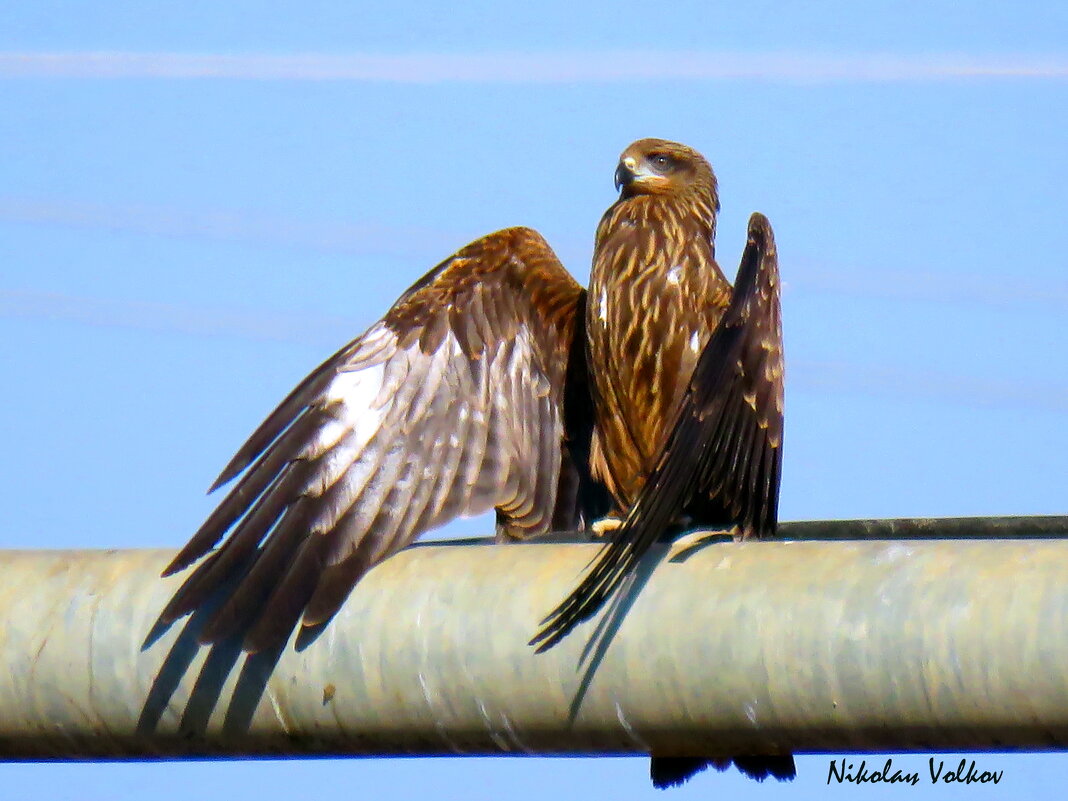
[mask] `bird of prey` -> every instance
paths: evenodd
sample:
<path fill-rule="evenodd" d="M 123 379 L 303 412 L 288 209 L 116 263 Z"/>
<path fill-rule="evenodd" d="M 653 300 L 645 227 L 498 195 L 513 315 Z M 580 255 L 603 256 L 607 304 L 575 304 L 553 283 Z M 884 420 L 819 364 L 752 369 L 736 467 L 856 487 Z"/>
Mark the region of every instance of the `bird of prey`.
<path fill-rule="evenodd" d="M 160 615 L 168 624 L 222 594 L 200 635 L 204 643 L 239 635 L 250 652 L 282 646 L 298 622 L 314 627 L 331 619 L 362 575 L 424 533 L 458 516 L 497 510 L 497 539 L 505 543 L 559 530 L 583 530 L 610 511 L 595 527 L 614 532 L 584 583 L 553 613 L 537 641 L 548 648 L 604 604 L 662 532 L 685 517 L 702 524 L 737 525 L 741 536 L 769 536 L 775 527 L 782 429 L 782 373 L 776 255 L 770 225 L 755 214 L 734 292 L 714 261 L 713 239 L 719 203 L 713 170 L 695 150 L 665 140 L 643 139 L 624 150 L 615 176 L 620 196 L 600 221 L 590 293 L 573 279 L 541 236 L 528 228 L 505 229 L 475 241 L 438 265 L 406 291 L 381 319 L 317 368 L 260 424 L 210 488 L 237 482 L 164 572 L 166 576 L 197 564 Z M 653 777 L 658 786 L 677 782 L 705 766 L 706 760 L 654 758 Z M 735 757 L 742 771 L 759 778 L 793 772 L 791 757 Z"/>
<path fill-rule="evenodd" d="M 751 216 L 746 247 L 733 291 L 714 259 L 714 240 L 719 203 L 716 178 L 708 162 L 690 147 L 648 138 L 634 143 L 623 152 L 615 177 L 621 198 L 605 213 L 598 228 L 586 316 L 591 392 L 595 407 L 591 460 L 592 475 L 606 485 L 614 502 L 613 517 L 593 525 L 614 533 L 578 587 L 549 615 L 532 643 L 542 652 L 556 644 L 580 622 L 593 616 L 633 572 L 644 553 L 675 523 L 735 527 L 739 539 L 771 537 L 776 530 L 783 424 L 783 357 L 777 255 L 770 224 L 760 213 Z M 654 784 L 660 787 L 680 783 L 709 764 L 724 770 L 732 761 L 654 757 L 651 768 Z M 734 763 L 750 777 L 789 779 L 795 774 L 792 755 L 736 756 Z"/>
<path fill-rule="evenodd" d="M 247 440 L 213 484 L 212 490 L 241 477 L 163 573 L 168 576 L 204 558 L 163 609 L 160 622 L 167 624 L 198 607 L 225 585 L 234 586 L 199 635 L 207 644 L 242 632 L 246 650 L 259 652 L 285 642 L 300 617 L 308 627 L 329 621 L 362 575 L 424 533 L 457 517 L 496 509 L 499 542 L 583 527 L 583 502 L 597 494 L 588 488 L 588 453 L 591 422 L 582 334 L 585 292 L 563 267 L 542 237 L 531 229 L 513 228 L 486 235 L 445 260 L 407 290 L 383 318 L 320 365 L 294 389 Z M 208 555 L 228 531 L 228 539 Z"/>
<path fill-rule="evenodd" d="M 783 426 L 783 369 L 777 255 L 770 224 L 760 213 L 750 218 L 747 243 L 733 291 L 713 256 L 718 204 L 717 182 L 708 162 L 691 148 L 658 140 L 640 140 L 625 150 L 615 177 L 622 196 L 605 214 L 598 229 L 587 312 L 588 353 L 595 414 L 591 459 L 592 474 L 611 491 L 615 516 L 594 525 L 615 534 L 579 587 L 554 611 L 533 641 L 542 652 L 557 643 L 581 621 L 594 615 L 671 524 L 680 520 L 707 526 L 736 526 L 738 539 L 775 535 Z"/>

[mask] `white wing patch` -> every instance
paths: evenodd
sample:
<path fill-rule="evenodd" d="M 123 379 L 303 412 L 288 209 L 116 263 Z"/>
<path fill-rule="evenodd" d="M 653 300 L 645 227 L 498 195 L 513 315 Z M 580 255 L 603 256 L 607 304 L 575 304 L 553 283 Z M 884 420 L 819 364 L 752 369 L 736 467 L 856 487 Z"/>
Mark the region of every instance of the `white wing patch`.
<path fill-rule="evenodd" d="M 298 457 L 316 461 L 315 469 L 301 492 L 321 500 L 311 528 L 325 533 L 345 519 L 355 530 L 373 528 L 385 549 L 406 545 L 412 538 L 458 514 L 475 516 L 497 505 L 513 518 L 518 529 L 537 528 L 555 500 L 555 482 L 544 477 L 558 474 L 560 429 L 547 379 L 535 367 L 535 350 L 526 331 L 470 364 L 453 332 L 448 332 L 433 353 L 422 353 L 417 342 L 401 350 L 393 332 L 372 329 L 345 371 L 338 373 L 321 393 L 315 405 L 331 415 Z M 517 469 L 528 452 L 541 453 L 549 465 L 533 465 L 530 471 Z M 380 434 L 390 430 L 397 439 L 387 443 Z M 345 554 L 340 551 L 326 559 L 329 563 Z M 419 381 L 402 380 L 416 374 Z"/>
<path fill-rule="evenodd" d="M 304 494 L 323 496 L 347 473 L 349 486 L 361 487 L 367 471 L 360 471 L 359 479 L 350 473 L 385 420 L 389 409 L 383 405 L 383 389 L 386 382 L 387 362 L 383 358 L 380 337 L 375 336 L 368 349 L 362 346 L 356 355 L 356 365 L 362 361 L 365 365 L 339 372 L 321 393 L 316 405 L 329 411 L 330 419 L 321 426 L 315 436 L 300 453 L 298 458 L 318 461 L 316 469 L 303 489 Z M 331 527 L 351 501 L 352 493 L 334 493 L 329 513 L 317 520 L 319 527 Z M 393 352 L 395 337 L 387 332 L 391 340 L 387 353 Z M 377 360 L 363 355 L 372 348 Z"/>
<path fill-rule="evenodd" d="M 352 446 L 362 447 L 379 426 L 384 416 L 382 410 L 374 407 L 374 403 L 381 390 L 385 373 L 385 363 L 380 363 L 359 370 L 342 372 L 337 375 L 324 392 L 324 402 L 340 404 L 339 415 L 331 422 L 323 426 L 315 440 L 314 446 L 319 453 L 337 444 L 344 435 L 352 433 L 353 437 Z"/>
<path fill-rule="evenodd" d="M 256 620 L 245 643 L 257 649 L 287 633 L 301 606 L 311 623 L 328 621 L 362 573 L 424 532 L 460 515 L 475 515 L 497 506 L 505 523 L 499 535 L 519 538 L 544 531 L 552 524 L 563 440 L 562 387 L 565 365 L 554 360 L 569 353 L 557 315 L 546 319 L 538 297 L 531 296 L 528 270 L 543 270 L 552 301 L 567 304 L 559 312 L 574 315 L 581 292 L 540 239 L 519 229 L 494 235 L 463 250 L 410 289 L 388 314 L 310 373 L 264 421 L 225 468 L 217 484 L 241 478 L 169 568 L 170 573 L 202 558 L 225 536 L 216 557 L 202 564 L 164 612 L 169 622 L 194 609 L 238 567 L 245 573 L 209 627 L 213 642 Z M 608 298 L 600 298 L 602 317 L 608 319 Z"/>
<path fill-rule="evenodd" d="M 322 426 L 315 438 L 300 455 L 305 458 L 316 458 L 346 438 L 345 448 L 360 451 L 379 428 L 385 415 L 382 405 L 386 368 L 386 360 L 360 359 L 367 350 L 373 350 L 375 355 L 381 354 L 383 344 L 392 352 L 396 343 L 396 336 L 371 329 L 367 334 L 374 335 L 370 342 L 365 342 L 369 348 L 362 346 L 356 355 L 357 363 L 364 360 L 367 365 L 339 372 L 322 393 L 319 404 L 324 407 L 336 407 L 337 411 L 331 421 Z M 382 343 L 382 339 L 387 337 L 390 341 Z"/>

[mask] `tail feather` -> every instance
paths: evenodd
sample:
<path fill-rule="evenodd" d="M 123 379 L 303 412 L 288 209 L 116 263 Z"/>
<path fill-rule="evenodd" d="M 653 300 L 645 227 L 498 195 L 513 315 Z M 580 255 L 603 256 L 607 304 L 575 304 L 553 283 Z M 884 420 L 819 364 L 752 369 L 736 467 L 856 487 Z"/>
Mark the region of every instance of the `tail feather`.
<path fill-rule="evenodd" d="M 650 761 L 650 775 L 653 785 L 658 789 L 665 789 L 676 786 L 680 786 L 691 778 L 711 765 L 721 772 L 730 766 L 730 759 L 718 759 L 714 760 L 698 757 L 659 757 L 653 756 Z"/>
<path fill-rule="evenodd" d="M 650 774 L 654 787 L 661 789 L 682 785 L 693 776 L 711 766 L 720 771 L 728 769 L 733 762 L 743 775 L 760 782 L 770 776 L 780 781 L 789 781 L 795 778 L 796 770 L 793 756 L 789 754 L 778 755 L 749 755 L 730 758 L 676 757 L 652 756 L 650 763 Z"/>
<path fill-rule="evenodd" d="M 771 776 L 780 781 L 790 781 L 796 777 L 796 769 L 793 756 L 789 754 L 779 755 L 740 756 L 734 757 L 734 763 L 743 774 L 759 782 Z"/>

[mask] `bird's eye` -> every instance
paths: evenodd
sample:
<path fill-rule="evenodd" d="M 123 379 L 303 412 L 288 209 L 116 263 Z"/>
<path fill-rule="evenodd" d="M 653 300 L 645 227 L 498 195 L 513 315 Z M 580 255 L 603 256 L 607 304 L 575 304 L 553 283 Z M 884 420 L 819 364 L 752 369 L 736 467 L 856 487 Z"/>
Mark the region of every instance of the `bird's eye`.
<path fill-rule="evenodd" d="M 674 163 L 673 159 L 669 156 L 665 154 L 655 154 L 650 157 L 650 161 L 657 170 L 662 172 L 671 169 Z"/>

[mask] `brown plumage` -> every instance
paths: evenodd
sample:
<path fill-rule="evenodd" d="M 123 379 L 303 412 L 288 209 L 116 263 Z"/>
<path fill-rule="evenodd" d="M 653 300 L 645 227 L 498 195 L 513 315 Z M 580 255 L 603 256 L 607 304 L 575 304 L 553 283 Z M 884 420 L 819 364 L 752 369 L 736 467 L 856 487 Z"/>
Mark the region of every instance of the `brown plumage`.
<path fill-rule="evenodd" d="M 313 371 L 252 434 L 211 487 L 237 482 L 164 573 L 171 574 L 199 562 L 165 608 L 160 619 L 166 624 L 222 595 L 200 636 L 207 643 L 238 635 L 252 651 L 283 645 L 298 622 L 314 626 L 330 620 L 361 576 L 425 532 L 456 517 L 497 509 L 499 541 L 512 541 L 554 530 L 583 529 L 592 517 L 613 510 L 626 519 L 575 592 L 555 611 L 535 641 L 548 648 L 600 608 L 632 571 L 650 545 L 685 515 L 702 524 L 736 524 L 742 537 L 774 534 L 782 432 L 782 371 L 776 259 L 770 226 L 756 214 L 734 292 L 715 263 L 713 245 L 718 201 L 715 177 L 703 157 L 682 145 L 647 138 L 625 150 L 616 175 L 623 192 L 599 225 L 591 289 L 588 298 L 538 234 L 522 227 L 499 231 L 464 247 L 413 285 L 379 321 Z M 704 760 L 654 758 L 653 777 L 658 786 L 676 783 L 707 764 Z M 793 774 L 790 756 L 735 758 L 747 776 Z"/>
<path fill-rule="evenodd" d="M 588 351 L 595 410 L 591 471 L 611 492 L 618 512 L 626 518 L 578 588 L 551 615 L 533 642 L 545 651 L 599 609 L 631 572 L 641 557 L 671 524 L 686 518 L 699 525 L 736 525 L 739 539 L 773 536 L 776 527 L 783 421 L 783 372 L 777 255 L 770 225 L 761 214 L 753 214 L 736 286 L 732 291 L 714 259 L 715 216 L 719 208 L 716 180 L 708 163 L 692 148 L 648 138 L 632 144 L 622 155 L 616 181 L 623 187 L 620 199 L 606 212 L 599 226 L 587 310 Z"/>
<path fill-rule="evenodd" d="M 306 625 L 322 624 L 335 613 L 361 576 L 426 531 L 457 517 L 497 509 L 499 539 L 507 540 L 581 526 L 580 488 L 587 474 L 590 405 L 570 386 L 585 379 L 584 350 L 571 344 L 581 328 L 584 293 L 536 231 L 516 227 L 492 234 L 460 250 L 413 285 L 380 321 L 317 368 L 277 408 L 238 451 L 211 489 L 242 477 L 164 572 L 168 576 L 203 558 L 228 531 L 230 536 L 194 570 L 161 614 L 164 624 L 189 613 L 230 581 L 234 587 L 204 628 L 201 640 L 210 643 L 242 631 L 247 650 L 259 650 L 284 642 L 302 614 Z"/>
<path fill-rule="evenodd" d="M 623 153 L 617 175 L 622 197 L 604 215 L 598 231 L 587 311 L 588 349 L 595 409 L 591 472 L 608 486 L 623 521 L 576 589 L 548 616 L 532 642 L 540 652 L 552 647 L 584 620 L 591 618 L 621 587 L 650 547 L 682 520 L 703 526 L 735 526 L 738 539 L 775 535 L 783 426 L 783 372 L 777 255 L 769 222 L 757 213 L 750 220 L 747 244 L 733 292 L 714 259 L 715 217 L 719 207 L 716 180 L 708 163 L 692 148 L 648 138 L 634 143 Z M 731 761 L 653 757 L 652 774 L 656 786 L 676 784 L 711 763 L 722 769 Z M 735 765 L 753 778 L 793 778 L 793 759 L 788 755 L 734 757 Z"/>
<path fill-rule="evenodd" d="M 715 261 L 713 241 L 719 205 L 716 180 L 708 163 L 692 149 L 663 140 L 645 139 L 632 144 L 622 155 L 616 177 L 622 196 L 604 215 L 598 227 L 586 318 L 596 415 L 592 460 L 593 473 L 608 486 L 620 514 L 631 508 L 657 457 L 697 357 L 730 300 L 730 286 Z"/>

